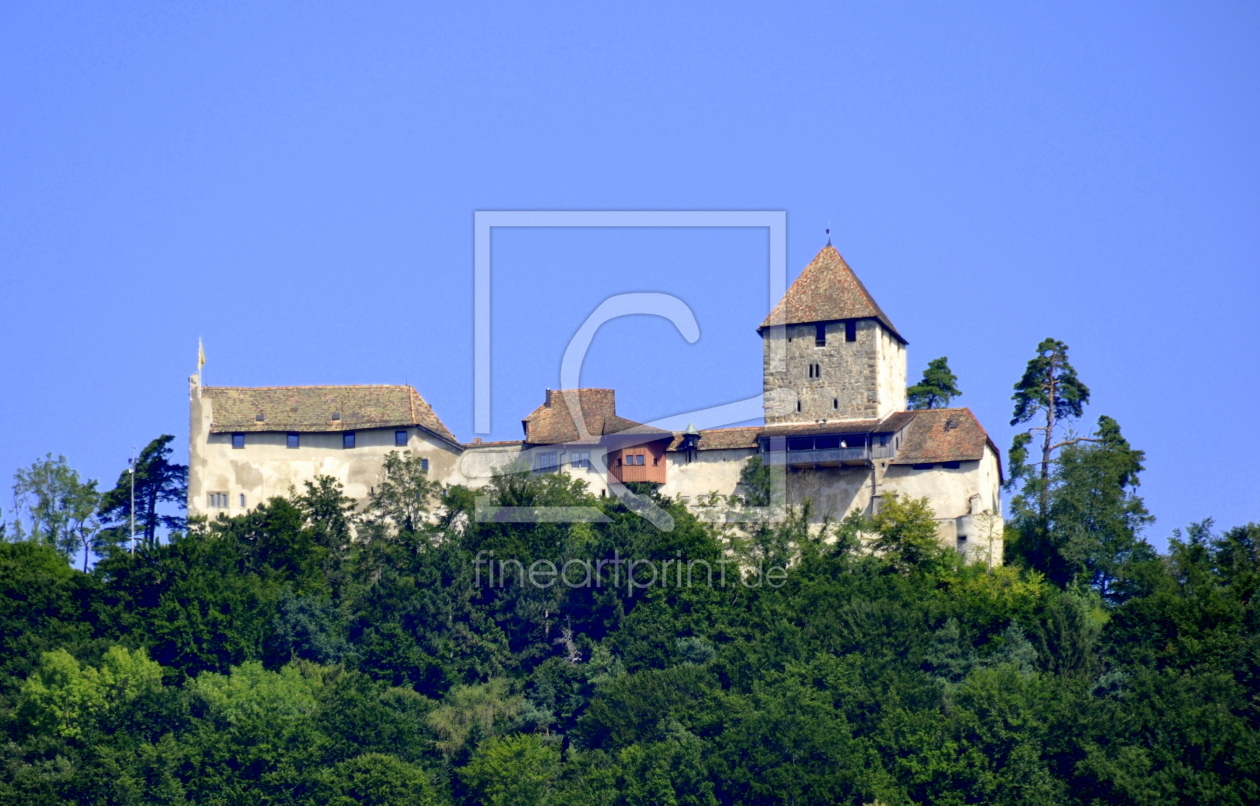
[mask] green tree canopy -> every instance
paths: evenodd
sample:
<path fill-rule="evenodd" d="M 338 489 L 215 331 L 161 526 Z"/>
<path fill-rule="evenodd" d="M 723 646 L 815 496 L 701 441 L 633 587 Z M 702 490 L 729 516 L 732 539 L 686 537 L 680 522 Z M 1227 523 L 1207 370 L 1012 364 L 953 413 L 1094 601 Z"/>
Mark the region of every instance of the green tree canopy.
<path fill-rule="evenodd" d="M 957 377 L 953 374 L 948 365 L 947 357 L 942 356 L 929 362 L 920 381 L 907 389 L 908 407 L 913 410 L 931 409 L 948 407 L 951 401 L 963 393 L 957 386 Z"/>
<path fill-rule="evenodd" d="M 872 545 L 883 557 L 890 567 L 902 573 L 907 573 L 917 568 L 924 569 L 933 567 L 945 557 L 946 550 L 941 545 L 937 537 L 937 523 L 927 498 L 912 498 L 890 493 L 883 496 L 879 510 L 870 519 L 870 526 L 876 535 Z"/>

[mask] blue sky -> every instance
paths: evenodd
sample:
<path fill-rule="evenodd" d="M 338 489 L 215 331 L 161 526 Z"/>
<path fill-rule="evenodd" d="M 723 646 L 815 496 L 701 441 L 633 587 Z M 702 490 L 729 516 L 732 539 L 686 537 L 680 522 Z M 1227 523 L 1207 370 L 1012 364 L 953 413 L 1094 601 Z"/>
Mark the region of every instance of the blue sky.
<path fill-rule="evenodd" d="M 1149 457 L 1141 491 L 1158 520 L 1148 534 L 1158 546 L 1174 527 L 1210 516 L 1227 526 L 1260 519 L 1260 431 L 1253 422 L 1260 340 L 1260 6 L 1245 3 L 865 4 L 512 5 L 131 3 L 121 7 L 47 2 L 0 5 L 0 384 L 8 427 L 0 446 L 0 475 L 52 451 L 107 487 L 124 468 L 131 447 L 170 432 L 187 451 L 187 384 L 202 336 L 210 385 L 413 383 L 461 439 L 472 439 L 473 211 L 500 209 L 745 209 L 787 211 L 789 275 L 794 276 L 825 243 L 824 228 L 908 340 L 912 378 L 933 358 L 947 354 L 971 406 L 1003 449 L 1010 443 L 1011 388 L 1042 337 L 1062 338 L 1093 395 L 1084 426 L 1108 413 Z M 688 301 L 701 325 L 701 341 L 688 345 L 665 321 L 636 317 L 605 325 L 585 363 L 583 384 L 617 388 L 620 413 L 640 421 L 749 396 L 760 391 L 759 323 L 766 313 L 767 235 L 756 230 L 502 230 L 494 236 L 493 438 L 519 438 L 521 419 L 558 383 L 560 354 L 581 321 L 610 293 L 662 290 Z"/>

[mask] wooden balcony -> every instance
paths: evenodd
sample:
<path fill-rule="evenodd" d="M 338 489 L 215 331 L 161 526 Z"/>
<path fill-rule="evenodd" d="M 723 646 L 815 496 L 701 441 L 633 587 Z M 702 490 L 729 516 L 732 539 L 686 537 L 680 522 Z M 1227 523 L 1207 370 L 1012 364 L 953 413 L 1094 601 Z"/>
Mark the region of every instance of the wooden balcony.
<path fill-rule="evenodd" d="M 896 452 L 891 440 L 886 440 L 887 444 L 881 445 L 874 439 L 868 440 L 861 434 L 861 441 L 855 445 L 845 445 L 852 437 L 846 438 L 833 436 L 774 438 L 762 442 L 761 454 L 765 463 L 772 466 L 796 468 L 823 467 L 860 466 L 876 459 L 893 458 Z"/>

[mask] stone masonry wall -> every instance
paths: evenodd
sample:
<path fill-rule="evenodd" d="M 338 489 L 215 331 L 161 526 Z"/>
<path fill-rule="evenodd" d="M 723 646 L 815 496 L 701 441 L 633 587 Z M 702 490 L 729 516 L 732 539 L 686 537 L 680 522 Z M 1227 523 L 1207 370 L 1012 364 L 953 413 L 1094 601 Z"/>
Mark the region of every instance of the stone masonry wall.
<path fill-rule="evenodd" d="M 875 320 L 857 320 L 855 342 L 845 341 L 845 322 L 827 323 L 825 347 L 816 346 L 815 324 L 808 324 L 769 328 L 763 332 L 763 389 L 765 396 L 765 422 L 769 424 L 881 418 L 905 407 L 905 348 Z M 776 366 L 776 348 L 781 348 L 786 358 L 786 369 Z M 809 364 L 819 364 L 820 377 L 810 377 Z"/>

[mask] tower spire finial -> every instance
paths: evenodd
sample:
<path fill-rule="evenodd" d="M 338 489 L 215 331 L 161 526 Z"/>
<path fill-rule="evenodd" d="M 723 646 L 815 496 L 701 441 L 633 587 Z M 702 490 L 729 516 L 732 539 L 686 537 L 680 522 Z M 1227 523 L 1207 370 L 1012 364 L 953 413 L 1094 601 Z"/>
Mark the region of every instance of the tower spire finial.
<path fill-rule="evenodd" d="M 830 222 L 828 219 L 828 225 L 825 231 L 826 236 L 827 234 L 827 245 L 831 247 L 830 226 Z"/>

